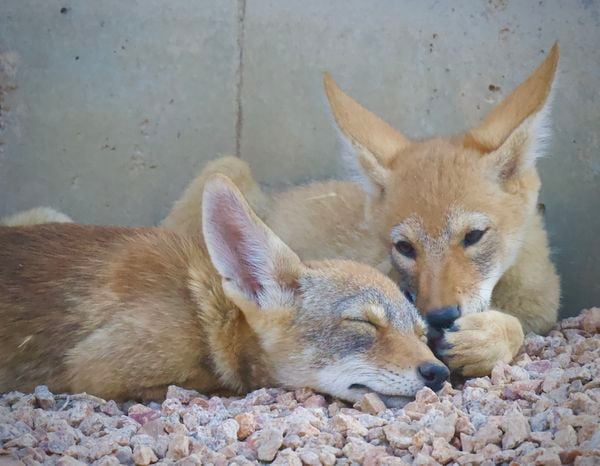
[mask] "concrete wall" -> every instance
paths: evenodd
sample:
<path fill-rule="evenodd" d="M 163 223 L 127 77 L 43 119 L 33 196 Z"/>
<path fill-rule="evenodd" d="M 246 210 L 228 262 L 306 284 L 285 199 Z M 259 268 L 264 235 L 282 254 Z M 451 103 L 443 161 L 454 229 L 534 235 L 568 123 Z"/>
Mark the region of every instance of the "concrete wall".
<path fill-rule="evenodd" d="M 212 1 L 204 0 L 143 1 L 3 0 L 0 9 L 0 215 L 41 204 L 56 206 L 83 223 L 156 224 L 193 175 L 217 154 L 234 153 L 249 161 L 260 181 L 276 186 L 342 174 L 335 134 L 321 87 L 321 72 L 329 69 L 345 90 L 411 137 L 455 132 L 475 122 L 537 66 L 555 39 L 561 42 L 560 80 L 554 107 L 554 138 L 548 156 L 540 162 L 548 226 L 564 286 L 563 314 L 572 314 L 582 307 L 600 304 L 600 182 L 600 1 L 550 0 L 375 1 L 265 0 Z"/>

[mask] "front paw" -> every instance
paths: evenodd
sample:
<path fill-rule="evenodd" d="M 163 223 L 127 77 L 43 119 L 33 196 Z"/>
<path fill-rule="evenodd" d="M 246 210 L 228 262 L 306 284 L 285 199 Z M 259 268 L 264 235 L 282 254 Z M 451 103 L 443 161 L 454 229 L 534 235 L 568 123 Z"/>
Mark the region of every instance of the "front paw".
<path fill-rule="evenodd" d="M 499 362 L 509 363 L 518 351 L 523 341 L 524 336 L 520 322 L 514 317 L 498 311 L 489 310 L 484 312 L 467 315 L 458 319 L 451 329 L 446 330 L 434 349 L 437 354 L 448 366 L 454 372 L 458 372 L 465 376 L 482 376 L 489 375 L 495 364 Z"/>

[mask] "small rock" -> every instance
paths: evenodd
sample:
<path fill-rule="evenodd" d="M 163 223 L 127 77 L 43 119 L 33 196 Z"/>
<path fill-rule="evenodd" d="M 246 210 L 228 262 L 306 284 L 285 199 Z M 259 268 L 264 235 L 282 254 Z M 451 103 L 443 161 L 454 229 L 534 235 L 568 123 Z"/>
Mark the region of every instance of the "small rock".
<path fill-rule="evenodd" d="M 14 447 L 21 448 L 28 448 L 26 447 L 32 448 L 38 445 L 38 440 L 32 435 L 27 433 L 5 443 L 4 446 L 6 448 L 10 448 Z"/>
<path fill-rule="evenodd" d="M 385 404 L 377 394 L 373 393 L 366 393 L 355 405 L 355 407 L 369 414 L 376 415 L 386 410 Z"/>
<path fill-rule="evenodd" d="M 294 391 L 295 397 L 298 402 L 302 403 L 304 402 L 309 398 L 314 395 L 314 391 L 312 389 L 308 388 L 302 388 Z"/>
<path fill-rule="evenodd" d="M 80 461 L 70 456 L 66 455 L 65 455 L 61 457 L 55 462 L 56 466 L 84 466 L 87 464 L 85 463 Z"/>
<path fill-rule="evenodd" d="M 389 456 L 383 456 L 385 457 L 380 457 L 377 464 L 380 466 L 407 466 L 410 464 L 399 457 Z"/>
<path fill-rule="evenodd" d="M 445 464 L 451 461 L 456 459 L 461 453 L 455 447 L 451 445 L 444 439 L 438 437 L 433 440 L 433 447 L 431 455 L 435 460 L 442 464 Z"/>
<path fill-rule="evenodd" d="M 283 435 L 282 431 L 277 429 L 267 428 L 253 434 L 252 439 L 257 451 L 257 456 L 260 461 L 272 461 L 276 455 L 283 442 Z"/>
<path fill-rule="evenodd" d="M 77 440 L 76 436 L 72 430 L 64 430 L 66 431 L 48 432 L 47 435 L 47 451 L 51 453 L 58 454 L 63 454 L 66 449 L 70 446 L 75 444 Z"/>
<path fill-rule="evenodd" d="M 185 389 L 174 385 L 170 385 L 167 390 L 165 399 L 176 399 L 183 404 L 187 404 L 193 399 L 199 398 L 200 394 L 197 391 Z"/>
<path fill-rule="evenodd" d="M 437 466 L 440 464 L 432 458 L 431 458 L 427 452 L 420 452 L 418 453 L 417 453 L 412 464 L 415 466 Z"/>
<path fill-rule="evenodd" d="M 160 417 L 160 413 L 148 407 L 141 404 L 135 404 L 128 409 L 128 416 L 143 426 L 148 422 L 152 420 L 156 419 Z"/>
<path fill-rule="evenodd" d="M 469 435 L 472 435 L 475 431 L 474 427 L 467 416 L 462 415 L 457 417 L 455 428 L 455 432 L 459 434 L 462 433 Z"/>
<path fill-rule="evenodd" d="M 545 450 L 541 455 L 537 456 L 535 463 L 536 466 L 561 466 L 562 462 L 558 454 L 552 451 Z"/>
<path fill-rule="evenodd" d="M 455 425 L 457 421 L 457 414 L 453 413 L 446 415 L 441 411 L 437 409 L 430 409 L 419 421 L 419 425 L 427 427 L 434 433 L 436 437 L 441 437 L 448 441 L 452 440 L 455 434 Z"/>
<path fill-rule="evenodd" d="M 263 388 L 250 393 L 245 397 L 245 401 L 249 406 L 268 405 L 273 403 L 276 398 L 268 390 Z M 305 389 L 295 392 L 302 392 L 307 397 L 314 393 L 312 390 Z"/>
<path fill-rule="evenodd" d="M 396 422 L 386 426 L 383 428 L 386 438 L 392 447 L 401 449 L 405 449 L 412 445 L 412 440 L 413 436 L 416 432 L 417 428 L 404 422 Z"/>
<path fill-rule="evenodd" d="M 456 462 L 460 465 L 474 465 L 483 463 L 485 459 L 482 453 L 476 453 L 474 454 L 464 454 L 460 456 L 456 459 Z"/>
<path fill-rule="evenodd" d="M 422 404 L 433 404 L 439 402 L 439 398 L 435 392 L 428 387 L 425 387 L 419 390 L 415 396 L 415 402 Z"/>
<path fill-rule="evenodd" d="M 527 396 L 531 394 L 535 394 L 539 393 L 542 384 L 542 380 L 522 380 L 514 382 L 508 385 L 504 389 L 503 394 L 505 399 L 511 400 L 515 400 L 523 398 L 527 399 Z"/>
<path fill-rule="evenodd" d="M 552 437 L 552 432 L 548 431 L 544 431 L 542 432 L 531 432 L 529 439 L 534 442 L 538 443 L 541 447 L 554 446 L 555 444 Z"/>
<path fill-rule="evenodd" d="M 477 452 L 484 448 L 487 444 L 499 444 L 502 438 L 502 432 L 496 423 L 492 422 L 488 420 L 488 421 L 485 425 L 475 432 L 473 439 L 472 447 L 469 451 Z M 461 440 L 463 438 L 461 435 Z"/>
<path fill-rule="evenodd" d="M 146 445 L 136 445 L 133 450 L 133 459 L 136 465 L 146 466 L 150 464 L 158 461 L 158 459 L 151 447 Z"/>
<path fill-rule="evenodd" d="M 479 452 L 477 452 L 482 454 L 486 460 L 492 460 L 495 456 L 497 454 L 501 451 L 500 447 L 494 444 L 491 444 L 486 446 Z"/>
<path fill-rule="evenodd" d="M 255 431 L 256 427 L 256 420 L 253 414 L 249 413 L 241 413 L 235 416 L 235 420 L 239 426 L 237 434 L 238 439 L 243 440 L 249 436 Z"/>
<path fill-rule="evenodd" d="M 96 431 L 104 426 L 104 421 L 100 414 L 94 412 L 94 408 L 92 404 L 86 401 L 75 401 L 72 406 L 72 408 L 68 410 L 68 421 L 73 426 L 79 426 L 82 431 L 86 432 Z"/>
<path fill-rule="evenodd" d="M 278 453 L 276 458 L 271 464 L 275 466 L 302 466 L 302 462 L 297 454 L 290 448 L 286 448 Z"/>
<path fill-rule="evenodd" d="M 48 410 L 49 409 L 54 409 L 56 404 L 55 399 L 53 395 L 49 390 L 47 386 L 43 385 L 40 385 L 35 388 L 34 392 L 35 398 L 40 408 Z"/>
<path fill-rule="evenodd" d="M 530 428 L 528 420 L 522 414 L 514 413 L 516 414 L 505 415 L 503 420 L 505 433 L 502 439 L 502 446 L 503 450 L 512 449 L 518 446 L 528 438 L 530 433 Z"/>
<path fill-rule="evenodd" d="M 498 362 L 493 368 L 491 374 L 491 383 L 494 385 L 501 385 L 510 382 L 510 366 L 503 362 Z"/>
<path fill-rule="evenodd" d="M 168 398 L 163 401 L 161 408 L 161 412 L 164 416 L 168 416 L 172 414 L 181 412 L 182 408 L 182 403 L 178 399 L 174 398 Z M 209 410 L 210 408 L 210 399 L 209 401 Z M 151 411 L 155 412 L 154 410 Z M 150 409 L 152 408 L 147 408 Z"/>
<path fill-rule="evenodd" d="M 299 457 L 303 465 L 310 466 L 321 466 L 321 462 L 318 454 L 313 451 L 303 449 L 299 454 Z"/>
<path fill-rule="evenodd" d="M 590 309 L 589 309 L 582 312 L 582 326 L 583 330 L 591 334 L 595 334 L 600 333 L 600 308 L 595 307 Z"/>
<path fill-rule="evenodd" d="M 197 398 L 194 398 L 189 401 L 189 405 L 193 406 L 194 405 L 199 406 L 205 409 L 208 409 L 209 405 L 208 400 L 205 399 L 200 397 L 195 397 Z"/>
<path fill-rule="evenodd" d="M 324 408 L 328 405 L 325 399 L 322 395 L 316 394 L 309 397 L 305 400 L 303 404 L 305 408 L 309 409 L 320 408 Z"/>
<path fill-rule="evenodd" d="M 114 400 L 109 400 L 100 407 L 100 411 L 109 416 L 119 416 L 123 414 L 121 410 L 118 407 Z"/>
<path fill-rule="evenodd" d="M 114 456 L 110 455 L 102 457 L 93 463 L 93 466 L 119 466 L 120 464 L 119 460 Z"/>
<path fill-rule="evenodd" d="M 200 466 L 203 464 L 202 459 L 198 454 L 192 454 L 187 457 L 180 460 L 175 463 L 176 466 Z M 232 465 L 243 465 L 248 464 L 247 460 L 243 459 L 245 462 L 233 461 L 228 464 Z"/>
<path fill-rule="evenodd" d="M 156 418 L 147 422 L 138 430 L 137 434 L 146 434 L 155 439 L 160 435 L 163 435 L 165 432 L 165 420 Z"/>
<path fill-rule="evenodd" d="M 166 455 L 167 458 L 174 459 L 181 459 L 189 455 L 189 439 L 186 435 L 182 434 L 173 434 L 170 438 Z"/>
<path fill-rule="evenodd" d="M 597 466 L 600 456 L 600 452 L 593 457 L 589 456 L 580 456 L 576 457 L 573 463 L 573 466 Z"/>
<path fill-rule="evenodd" d="M 547 393 L 557 388 L 561 383 L 562 375 L 564 371 L 560 368 L 554 367 L 546 372 L 542 386 L 542 391 Z"/>
<path fill-rule="evenodd" d="M 351 435 L 366 436 L 368 433 L 368 429 L 361 424 L 354 418 L 348 415 L 344 414 L 337 414 L 332 418 L 330 423 L 332 428 L 339 432 L 344 434 Z"/>
<path fill-rule="evenodd" d="M 218 439 L 223 439 L 226 444 L 228 445 L 234 442 L 238 439 L 238 434 L 240 427 L 237 421 L 233 419 L 227 419 L 216 429 L 216 433 L 215 437 L 218 441 Z"/>
<path fill-rule="evenodd" d="M 130 464 L 133 460 L 133 454 L 132 450 L 130 446 L 120 446 L 114 454 L 117 459 L 119 460 L 120 464 Z"/>
<path fill-rule="evenodd" d="M 557 444 L 563 448 L 571 448 L 577 446 L 577 434 L 574 428 L 570 425 L 566 425 L 555 433 L 554 440 Z"/>
<path fill-rule="evenodd" d="M 301 439 L 298 435 L 294 434 L 290 434 L 286 435 L 283 441 L 283 446 L 287 448 L 289 448 L 295 450 L 304 445 L 304 439 Z"/>

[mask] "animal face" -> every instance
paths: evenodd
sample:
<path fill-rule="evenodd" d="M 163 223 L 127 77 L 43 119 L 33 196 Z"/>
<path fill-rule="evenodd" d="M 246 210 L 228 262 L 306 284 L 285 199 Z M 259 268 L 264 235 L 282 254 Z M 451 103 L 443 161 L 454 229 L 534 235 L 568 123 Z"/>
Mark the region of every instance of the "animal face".
<path fill-rule="evenodd" d="M 411 141 L 342 92 L 328 75 L 325 79 L 325 87 L 334 116 L 342 132 L 352 146 L 369 198 L 372 224 L 390 252 L 391 262 L 398 272 L 400 285 L 408 297 L 414 300 L 419 310 L 434 327 L 448 327 L 461 315 L 482 311 L 488 308 L 494 287 L 502 275 L 516 260 L 529 221 L 535 213 L 540 181 L 533 161 L 540 155 L 540 144 L 546 135 L 545 124 L 549 107 L 547 103 L 558 60 L 558 45 L 555 45 L 547 58 L 533 74 L 488 115 L 480 125 L 463 134 L 447 138 L 437 138 L 421 141 Z"/>
<path fill-rule="evenodd" d="M 224 292 L 240 308 L 249 327 L 254 331 L 270 365 L 274 380 L 280 385 L 293 388 L 306 386 L 351 401 L 358 401 L 366 391 L 376 391 L 392 406 L 427 385 L 437 391 L 448 376 L 448 369 L 433 356 L 425 341 L 425 325 L 418 313 L 391 280 L 368 266 L 346 261 L 332 261 L 304 263 L 255 216 L 237 190 L 225 177 L 217 176 L 206 185 L 203 201 L 203 225 L 206 244 L 215 268 L 222 275 Z"/>
<path fill-rule="evenodd" d="M 520 247 L 524 228 L 535 209 L 539 181 L 535 170 L 523 175 L 521 182 L 530 189 L 507 190 L 504 180 L 495 178 L 493 172 L 478 153 L 463 146 L 442 140 L 435 140 L 416 144 L 404 153 L 390 174 L 390 183 L 380 201 L 379 228 L 387 237 L 392 263 L 398 272 L 401 288 L 414 298 L 417 306 L 435 325 L 458 316 L 486 310 L 489 305 L 494 286 L 505 271 L 513 264 Z"/>
<path fill-rule="evenodd" d="M 416 310 L 389 279 L 367 266 L 345 261 L 312 262 L 299 281 L 298 306 L 293 312 L 290 322 L 290 332 L 294 337 L 286 352 L 295 355 L 291 362 L 298 360 L 310 363 L 303 367 L 286 363 L 282 373 L 283 378 L 297 380 L 296 385 L 308 380 L 313 388 L 352 401 L 358 401 L 366 391 L 375 391 L 390 405 L 395 405 L 405 397 L 410 397 L 426 385 L 437 391 L 448 376 L 448 370 L 435 358 L 426 345 L 425 333 L 426 327 Z"/>

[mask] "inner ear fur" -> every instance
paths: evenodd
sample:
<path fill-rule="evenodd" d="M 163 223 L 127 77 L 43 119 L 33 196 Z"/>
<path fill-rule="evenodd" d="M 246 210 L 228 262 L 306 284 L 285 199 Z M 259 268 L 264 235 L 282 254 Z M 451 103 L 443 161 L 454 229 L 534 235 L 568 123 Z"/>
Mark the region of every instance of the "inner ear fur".
<path fill-rule="evenodd" d="M 204 238 L 211 260 L 217 271 L 227 283 L 227 289 L 235 290 L 262 308 L 269 307 L 286 306 L 292 300 L 302 268 L 302 263 L 296 254 L 282 241 L 257 217 L 235 185 L 225 175 L 214 175 L 207 181 L 203 195 L 203 228 Z"/>
<path fill-rule="evenodd" d="M 551 91 L 559 59 L 559 44 L 555 43 L 544 62 L 498 106 L 490 112 L 478 126 L 465 134 L 463 143 L 467 146 L 478 150 L 484 153 L 488 153 L 497 149 L 507 140 L 511 133 L 530 117 L 540 112 L 546 103 Z"/>
<path fill-rule="evenodd" d="M 367 177 L 369 182 L 380 188 L 384 186 L 386 179 L 386 174 L 392 162 L 401 150 L 405 148 L 410 144 L 409 140 L 382 119 L 364 107 L 341 90 L 329 73 L 324 74 L 324 86 L 327 98 L 334 118 L 343 135 L 347 138 L 354 150 L 356 159 L 360 169 Z"/>
<path fill-rule="evenodd" d="M 482 154 L 485 162 L 496 168 L 498 177 L 508 179 L 532 166 L 536 158 L 541 155 L 540 145 L 547 135 L 546 127 L 549 110 L 551 93 L 559 58 L 559 44 L 555 43 L 544 62 L 500 104 L 488 114 L 480 124 L 462 136 L 463 145 Z"/>

